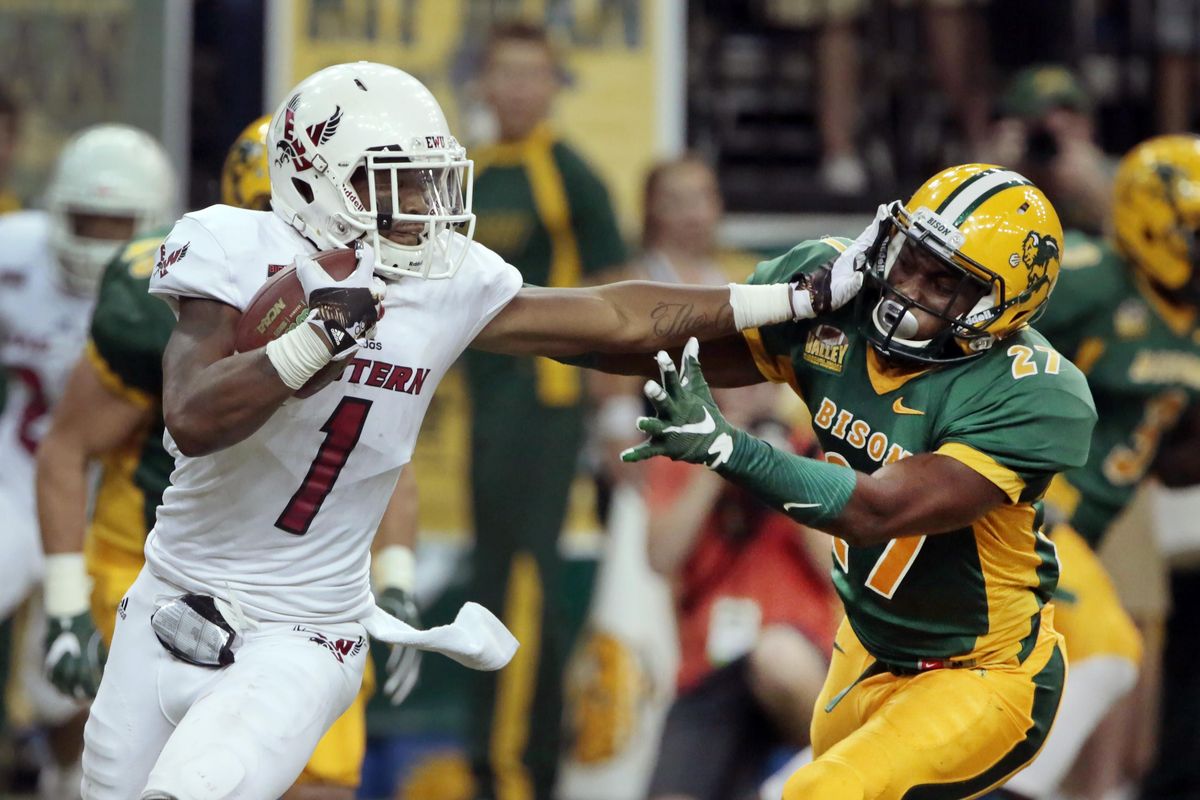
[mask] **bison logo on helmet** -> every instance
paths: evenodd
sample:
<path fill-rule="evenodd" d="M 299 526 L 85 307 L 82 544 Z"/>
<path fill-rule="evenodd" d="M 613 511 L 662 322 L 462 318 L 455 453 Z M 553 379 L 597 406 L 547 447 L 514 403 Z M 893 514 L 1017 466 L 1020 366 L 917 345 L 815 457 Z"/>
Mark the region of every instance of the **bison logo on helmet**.
<path fill-rule="evenodd" d="M 1028 271 L 1030 286 L 1042 282 L 1047 276 L 1048 268 L 1052 261 L 1061 261 L 1061 249 L 1059 244 L 1053 236 L 1042 234 L 1031 230 L 1024 239 L 1020 256 L 1020 261 Z"/>
<path fill-rule="evenodd" d="M 276 142 L 276 148 L 280 151 L 275 166 L 282 166 L 287 163 L 292 163 L 296 172 L 302 172 L 312 167 L 313 163 L 303 142 L 295 134 L 295 113 L 300 101 L 300 93 L 291 98 L 284 112 L 284 123 L 283 138 Z M 330 141 L 336 133 L 343 114 L 340 106 L 335 106 L 335 110 L 326 120 L 306 127 L 305 131 L 310 142 L 314 147 L 318 147 Z"/>

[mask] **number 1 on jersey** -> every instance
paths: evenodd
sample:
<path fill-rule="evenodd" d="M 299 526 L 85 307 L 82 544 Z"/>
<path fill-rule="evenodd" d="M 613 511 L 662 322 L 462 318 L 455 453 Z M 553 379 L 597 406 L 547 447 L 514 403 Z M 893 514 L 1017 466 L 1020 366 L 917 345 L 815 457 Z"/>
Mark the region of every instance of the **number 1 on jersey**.
<path fill-rule="evenodd" d="M 303 481 L 275 522 L 275 526 L 286 532 L 296 535 L 305 535 L 345 465 L 351 452 L 358 443 L 372 402 L 361 398 L 345 397 L 339 403 L 330 417 L 320 430 L 326 434 Z"/>

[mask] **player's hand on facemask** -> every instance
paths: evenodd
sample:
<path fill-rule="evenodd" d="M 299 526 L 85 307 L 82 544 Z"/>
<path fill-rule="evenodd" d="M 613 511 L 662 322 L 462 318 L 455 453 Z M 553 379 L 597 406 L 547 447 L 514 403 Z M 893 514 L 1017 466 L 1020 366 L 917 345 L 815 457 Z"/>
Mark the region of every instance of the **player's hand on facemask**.
<path fill-rule="evenodd" d="M 795 319 L 809 319 L 841 308 L 854 298 L 861 289 L 868 260 L 875 251 L 879 241 L 883 224 L 890 216 L 888 205 L 880 205 L 873 220 L 855 240 L 830 263 L 825 265 L 808 275 L 803 276 L 794 284 L 793 305 Z"/>
<path fill-rule="evenodd" d="M 381 304 L 387 287 L 374 274 L 375 259 L 373 249 L 361 242 L 355 244 L 357 260 L 355 271 L 343 280 L 336 280 L 310 255 L 298 255 L 294 260 L 297 275 L 305 294 L 306 301 L 312 311 L 307 321 L 325 332 L 335 359 L 344 358 L 354 351 L 360 342 L 374 337 L 375 327 L 382 312 Z"/>
<path fill-rule="evenodd" d="M 421 651 L 415 648 L 399 645 L 391 645 L 386 665 L 382 691 L 393 705 L 399 705 L 410 693 L 418 680 L 421 660 Z M 411 593 L 399 588 L 391 587 L 377 593 L 376 601 L 378 606 L 388 613 L 411 626 L 419 628 L 421 624 L 418 607 Z"/>
<path fill-rule="evenodd" d="M 623 452 L 621 456 L 624 462 L 637 462 L 656 456 L 665 456 L 674 460 L 703 464 L 713 470 L 727 461 L 732 453 L 735 439 L 741 432 L 726 421 L 717 406 L 701 370 L 698 358 L 699 342 L 693 337 L 684 347 L 681 361 L 682 369 L 678 370 L 667 353 L 660 351 L 656 357 L 660 370 L 661 382 L 648 381 L 644 393 L 655 409 L 657 416 L 639 418 L 637 428 L 650 436 L 648 440 Z"/>
<path fill-rule="evenodd" d="M 45 668 L 48 679 L 60 691 L 79 700 L 93 699 L 97 692 L 107 655 L 107 651 L 88 611 L 76 615 L 64 617 L 50 617 L 47 621 Z"/>

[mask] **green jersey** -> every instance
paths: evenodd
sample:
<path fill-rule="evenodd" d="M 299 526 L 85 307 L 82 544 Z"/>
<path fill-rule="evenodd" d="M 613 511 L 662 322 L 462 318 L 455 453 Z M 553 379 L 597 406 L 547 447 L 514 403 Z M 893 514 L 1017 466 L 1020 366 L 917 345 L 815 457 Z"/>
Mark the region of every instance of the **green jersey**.
<path fill-rule="evenodd" d="M 1053 546 L 1040 532 L 1040 501 L 1055 473 L 1084 463 L 1095 413 L 1083 375 L 1032 329 L 1021 330 L 971 361 L 899 375 L 888 369 L 859 328 L 852 305 L 821 319 L 770 326 L 747 332 L 746 338 L 759 369 L 767 379 L 791 384 L 806 400 L 827 459 L 867 474 L 916 453 L 937 453 L 957 459 L 1001 488 L 1010 501 L 961 530 L 937 535 L 905 537 L 872 547 L 855 547 L 834 539 L 834 581 L 853 629 L 868 651 L 882 661 L 911 666 L 927 659 L 1005 659 L 1020 655 L 1035 642 L 1040 611 L 1057 584 L 1058 566 Z M 751 283 L 783 282 L 828 262 L 847 245 L 843 239 L 804 242 L 779 258 L 758 265 Z"/>
<path fill-rule="evenodd" d="M 100 286 L 92 322 L 87 355 L 105 387 L 130 402 L 154 411 L 149 425 L 119 451 L 106 455 L 100 489 L 97 495 L 90 534 L 107 548 L 140 555 L 146 534 L 154 524 L 156 509 L 169 482 L 173 461 L 162 445 L 164 427 L 160 411 L 163 353 L 176 320 L 167 305 L 148 293 L 149 280 L 160 246 L 169 229 L 161 229 L 129 243 L 107 267 Z"/>
<path fill-rule="evenodd" d="M 476 172 L 472 205 L 477 217 L 475 238 L 518 269 L 526 283 L 542 286 L 569 287 L 581 285 L 588 275 L 623 264 L 626 254 L 606 188 L 581 157 L 543 125 L 523 141 L 478 148 L 473 151 Z M 523 358 L 469 351 L 465 355 L 475 417 L 488 425 L 509 426 L 515 413 L 539 413 L 543 407 L 577 408 L 584 398 L 578 369 L 545 358 Z"/>
<path fill-rule="evenodd" d="M 1099 413 L 1087 463 L 1063 475 L 1077 493 L 1067 508 L 1072 526 L 1095 547 L 1109 525 L 1130 500 L 1154 458 L 1162 434 L 1171 428 L 1187 405 L 1200 393 L 1200 346 L 1194 312 L 1172 308 L 1154 294 L 1108 242 L 1080 234 L 1067 234 L 1062 270 L 1052 298 L 1037 325 L 1059 351 L 1076 363 L 1086 376 Z"/>

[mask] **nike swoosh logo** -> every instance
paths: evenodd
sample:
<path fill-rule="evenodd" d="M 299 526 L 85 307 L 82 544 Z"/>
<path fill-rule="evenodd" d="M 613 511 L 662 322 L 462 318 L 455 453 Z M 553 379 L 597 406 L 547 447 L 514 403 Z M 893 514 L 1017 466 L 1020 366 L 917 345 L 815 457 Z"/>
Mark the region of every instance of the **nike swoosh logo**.
<path fill-rule="evenodd" d="M 895 414 L 902 415 L 924 415 L 926 412 L 906 407 L 903 404 L 903 396 L 896 398 L 892 405 L 892 409 Z"/>
<path fill-rule="evenodd" d="M 714 432 L 716 428 L 715 422 L 707 408 L 704 408 L 704 417 L 701 421 L 678 426 L 671 426 L 663 429 L 664 433 L 674 433 L 697 434 L 703 435 Z"/>
<path fill-rule="evenodd" d="M 792 509 L 820 508 L 822 504 L 818 503 L 784 503 L 783 507 L 784 511 L 788 511 Z"/>

